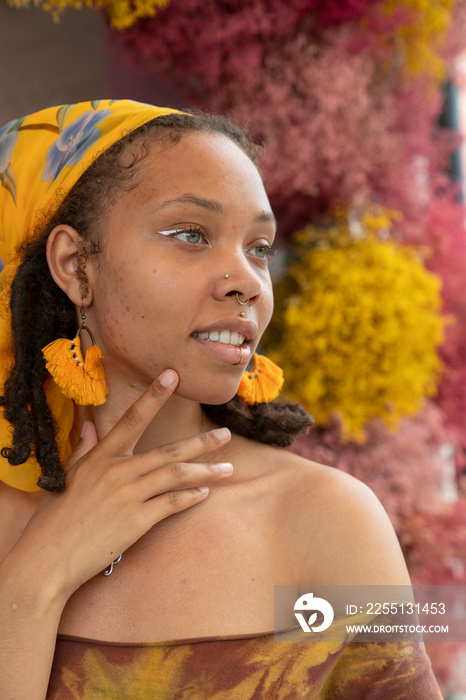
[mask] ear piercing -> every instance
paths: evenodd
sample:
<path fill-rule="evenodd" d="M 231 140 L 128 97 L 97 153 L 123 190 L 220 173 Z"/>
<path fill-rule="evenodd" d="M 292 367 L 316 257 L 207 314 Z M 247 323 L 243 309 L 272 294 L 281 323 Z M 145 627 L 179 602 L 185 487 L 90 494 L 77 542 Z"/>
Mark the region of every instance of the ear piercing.
<path fill-rule="evenodd" d="M 244 317 L 245 316 L 245 312 L 243 311 L 241 311 L 239 315 L 240 317 Z"/>

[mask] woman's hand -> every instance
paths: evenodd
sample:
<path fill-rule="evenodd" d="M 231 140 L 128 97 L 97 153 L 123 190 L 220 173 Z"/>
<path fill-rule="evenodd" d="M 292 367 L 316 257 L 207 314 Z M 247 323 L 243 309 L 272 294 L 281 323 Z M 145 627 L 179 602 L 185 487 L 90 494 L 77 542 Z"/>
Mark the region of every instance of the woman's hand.
<path fill-rule="evenodd" d="M 133 456 L 134 448 L 146 428 L 177 386 L 178 378 L 174 371 L 166 370 L 126 412 L 110 432 L 99 443 L 92 423 L 85 424 L 81 440 L 67 464 L 67 484 L 64 492 L 57 494 L 47 493 L 31 519 L 18 545 L 28 557 L 32 551 L 40 551 L 40 559 L 52 573 L 60 592 L 66 599 L 83 583 L 100 572 L 158 522 L 175 513 L 186 509 L 204 500 L 208 493 L 208 484 L 232 473 L 232 464 L 199 463 L 190 461 L 217 449 L 231 439 L 228 429 L 214 430 Z"/>

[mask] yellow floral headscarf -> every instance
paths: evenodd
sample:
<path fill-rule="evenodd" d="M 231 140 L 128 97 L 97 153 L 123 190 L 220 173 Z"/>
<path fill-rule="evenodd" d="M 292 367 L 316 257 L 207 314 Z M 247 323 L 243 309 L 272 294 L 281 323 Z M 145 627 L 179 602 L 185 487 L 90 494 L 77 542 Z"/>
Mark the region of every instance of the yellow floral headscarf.
<path fill-rule="evenodd" d="M 13 345 L 8 304 L 10 284 L 15 272 L 15 253 L 17 248 L 34 230 L 36 222 L 53 215 L 79 178 L 100 154 L 131 131 L 157 117 L 177 111 L 166 108 L 160 108 L 128 100 L 97 100 L 88 102 L 52 107 L 9 122 L 0 129 L 0 256 L 6 265 L 0 275 L 0 395 L 13 363 Z M 46 386 L 47 400 L 59 428 L 58 442 L 62 461 L 66 460 L 71 450 L 69 437 L 74 423 L 74 409 L 72 401 L 63 395 L 53 381 L 47 381 Z M 33 457 L 21 466 L 10 466 L 7 460 L 0 456 L 0 480 L 16 488 L 27 491 L 39 490 L 35 482 L 40 474 L 39 465 Z M 11 445 L 11 425 L 0 415 L 0 448 Z"/>

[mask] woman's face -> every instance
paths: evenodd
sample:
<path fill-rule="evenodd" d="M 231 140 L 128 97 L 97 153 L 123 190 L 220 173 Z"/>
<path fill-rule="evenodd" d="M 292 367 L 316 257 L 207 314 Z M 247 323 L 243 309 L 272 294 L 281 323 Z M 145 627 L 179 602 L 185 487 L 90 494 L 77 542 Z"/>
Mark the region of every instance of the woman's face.
<path fill-rule="evenodd" d="M 110 387 L 117 379 L 143 390 L 164 368 L 174 368 L 180 376 L 179 396 L 206 403 L 224 403 L 235 394 L 240 379 L 272 314 L 273 300 L 267 257 L 275 235 L 275 221 L 258 171 L 246 155 L 229 139 L 219 134 L 192 132 L 183 134 L 177 144 L 153 143 L 148 154 L 137 166 L 137 185 L 134 190 L 121 192 L 108 205 L 103 217 L 100 239 L 101 253 L 87 263 L 92 300 L 86 311 L 88 322 L 102 350 Z M 242 306 L 237 302 L 236 292 L 242 302 L 249 298 L 249 304 Z"/>

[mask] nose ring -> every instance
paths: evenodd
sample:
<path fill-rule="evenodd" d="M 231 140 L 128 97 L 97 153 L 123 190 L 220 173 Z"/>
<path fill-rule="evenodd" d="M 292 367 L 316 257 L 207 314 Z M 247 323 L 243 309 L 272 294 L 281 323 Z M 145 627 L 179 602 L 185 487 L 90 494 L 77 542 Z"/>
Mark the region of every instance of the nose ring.
<path fill-rule="evenodd" d="M 249 298 L 244 302 L 243 302 L 239 299 L 239 295 L 240 294 L 236 293 L 236 298 L 239 304 L 243 306 L 248 304 L 250 300 L 250 298 Z"/>
<path fill-rule="evenodd" d="M 241 364 L 241 363 L 243 359 L 243 348 L 240 346 L 238 346 L 241 352 L 241 355 L 239 361 L 235 363 L 232 364 L 235 366 Z"/>

